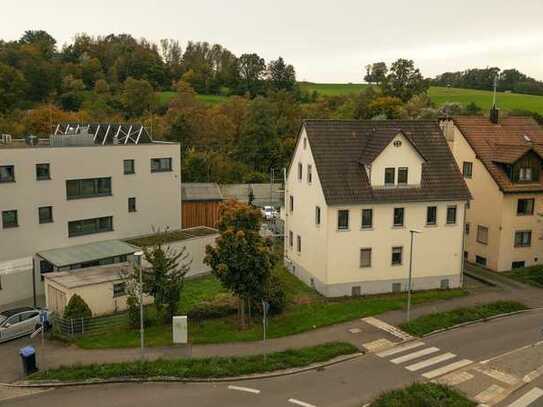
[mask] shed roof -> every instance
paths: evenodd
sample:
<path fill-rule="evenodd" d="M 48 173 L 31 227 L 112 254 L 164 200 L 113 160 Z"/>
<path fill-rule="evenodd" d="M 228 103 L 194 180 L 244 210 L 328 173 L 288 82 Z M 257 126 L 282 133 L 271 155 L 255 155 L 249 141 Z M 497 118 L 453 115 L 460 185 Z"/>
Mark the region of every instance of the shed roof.
<path fill-rule="evenodd" d="M 57 267 L 62 267 L 119 256 L 132 254 L 139 250 L 138 247 L 119 240 L 111 240 L 107 241 L 102 241 L 79 245 L 42 251 L 36 254 L 50 263 Z"/>
<path fill-rule="evenodd" d="M 73 271 L 57 272 L 44 274 L 45 278 L 65 288 L 71 289 L 84 286 L 94 285 L 123 280 L 123 274 L 131 271 L 131 266 L 126 264 L 122 265 L 116 264 L 115 265 L 103 266 L 87 268 L 80 271 Z"/>
<path fill-rule="evenodd" d="M 217 183 L 182 183 L 181 187 L 182 197 L 182 201 L 223 201 L 223 196 L 219 187 Z"/>

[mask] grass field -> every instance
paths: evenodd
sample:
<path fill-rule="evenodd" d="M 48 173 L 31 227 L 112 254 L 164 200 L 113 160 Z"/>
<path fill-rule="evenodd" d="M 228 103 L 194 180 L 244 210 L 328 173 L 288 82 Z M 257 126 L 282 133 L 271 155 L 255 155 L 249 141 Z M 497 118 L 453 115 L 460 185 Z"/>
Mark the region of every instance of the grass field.
<path fill-rule="evenodd" d="M 401 309 L 405 306 L 406 300 L 405 293 L 355 298 L 327 299 L 321 296 L 282 268 L 277 272 L 287 295 L 288 306 L 282 314 L 270 318 L 267 334 L 269 338 L 283 337 L 367 316 L 377 315 L 387 311 Z M 262 330 L 260 322 L 255 322 L 247 329 L 240 331 L 236 314 L 226 317 L 190 322 L 189 330 L 191 343 L 198 344 L 256 341 L 262 339 Z M 180 306 L 180 313 L 185 314 L 199 303 L 213 298 L 226 292 L 212 276 L 186 281 Z M 90 349 L 135 347 L 139 345 L 139 330 L 126 327 L 114 330 L 99 336 L 87 336 L 79 338 L 76 343 L 83 348 Z M 162 324 L 154 324 L 145 330 L 145 341 L 147 346 L 166 346 L 171 344 L 171 326 Z M 441 291 L 428 291 L 413 293 L 413 304 L 442 300 L 464 296 L 468 293 L 461 289 Z"/>
<path fill-rule="evenodd" d="M 473 402 L 457 391 L 453 389 L 439 384 L 429 383 L 417 383 L 405 388 L 388 392 L 383 394 L 370 404 L 369 407 L 444 407 L 448 406 L 461 407 L 475 407 L 477 404 Z"/>
<path fill-rule="evenodd" d="M 503 273 L 506 276 L 526 284 L 534 286 L 539 288 L 543 288 L 543 267 L 538 265 L 524 268 L 517 269 Z"/>
<path fill-rule="evenodd" d="M 216 95 L 208 95 L 198 94 L 197 99 L 201 100 L 201 101 L 211 105 L 223 103 L 227 98 L 226 96 Z M 159 101 L 160 105 L 167 105 L 175 96 L 176 92 L 172 91 L 166 91 L 162 92 L 159 92 L 158 97 L 159 95 Z"/>
<path fill-rule="evenodd" d="M 446 102 L 458 102 L 466 105 L 473 102 L 485 110 L 490 109 L 492 102 L 492 92 L 468 89 L 437 87 L 431 87 L 429 91 L 429 95 L 434 103 L 438 106 Z M 528 95 L 498 92 L 497 97 L 497 101 L 500 108 L 509 111 L 515 109 L 529 110 L 534 112 L 543 113 L 543 96 Z M 359 92 L 370 85 L 364 84 L 327 84 L 305 83 L 300 84 L 301 88 L 309 92 L 317 91 L 319 94 L 331 96 L 338 95 L 346 95 Z"/>

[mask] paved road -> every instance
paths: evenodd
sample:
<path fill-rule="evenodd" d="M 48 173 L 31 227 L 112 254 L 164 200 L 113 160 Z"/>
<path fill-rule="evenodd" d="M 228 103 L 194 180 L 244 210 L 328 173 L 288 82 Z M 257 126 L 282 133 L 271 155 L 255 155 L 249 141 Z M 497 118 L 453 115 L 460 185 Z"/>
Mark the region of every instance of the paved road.
<path fill-rule="evenodd" d="M 405 385 L 423 379 L 423 375 L 441 369 L 463 360 L 481 361 L 539 341 L 543 324 L 543 311 L 531 312 L 455 330 L 423 339 L 418 348 L 393 355 L 383 355 L 373 354 L 322 370 L 287 377 L 231 383 L 199 384 L 141 384 L 97 386 L 57 390 L 3 402 L 8 406 L 29 406 L 37 403 L 44 407 L 73 404 L 80 406 L 131 406 L 136 405 L 155 406 L 172 405 L 211 406 L 276 406 L 359 407 L 385 390 Z M 426 364 L 429 358 L 439 357 L 446 353 L 450 358 L 410 372 L 406 367 L 419 363 Z M 229 386 L 246 387 L 250 389 L 229 388 Z M 412 356 L 416 352 L 422 352 L 420 357 Z M 296 404 L 297 401 L 308 404 Z M 539 385 L 537 381 L 532 386 Z"/>

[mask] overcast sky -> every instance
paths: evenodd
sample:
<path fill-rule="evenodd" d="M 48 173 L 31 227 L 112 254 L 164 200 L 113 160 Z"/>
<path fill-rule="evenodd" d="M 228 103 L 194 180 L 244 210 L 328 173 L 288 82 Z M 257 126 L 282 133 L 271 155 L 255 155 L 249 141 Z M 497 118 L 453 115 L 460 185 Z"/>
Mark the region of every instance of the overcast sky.
<path fill-rule="evenodd" d="M 0 39 L 17 40 L 26 29 L 42 29 L 48 31 L 61 44 L 72 41 L 74 34 L 84 32 L 93 35 L 105 35 L 111 33 L 127 33 L 157 42 L 162 38 L 178 39 L 182 44 L 189 40 L 219 43 L 238 55 L 247 52 L 256 52 L 268 61 L 281 55 L 296 67 L 298 79 L 320 82 L 362 82 L 362 66 L 379 60 L 390 62 L 400 57 L 413 59 L 425 75 L 432 76 L 446 71 L 461 70 L 472 67 L 498 66 L 504 68 L 514 68 L 543 81 L 543 0 L 458 0 L 445 2 L 433 0 L 271 0 L 266 1 L 248 0 L 84 0 L 26 0 L 22 1 L 3 1 L 0 13 Z"/>

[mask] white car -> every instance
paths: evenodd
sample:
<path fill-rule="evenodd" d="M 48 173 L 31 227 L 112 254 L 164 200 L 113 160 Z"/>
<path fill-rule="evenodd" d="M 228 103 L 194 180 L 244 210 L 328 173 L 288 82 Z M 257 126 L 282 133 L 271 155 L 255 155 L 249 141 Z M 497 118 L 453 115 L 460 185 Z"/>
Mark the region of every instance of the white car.
<path fill-rule="evenodd" d="M 17 308 L 0 312 L 0 343 L 23 336 L 31 334 L 41 326 L 40 314 L 40 310 L 29 307 Z"/>
<path fill-rule="evenodd" d="M 263 206 L 265 207 L 261 210 L 262 212 L 262 216 L 263 216 L 265 220 L 271 220 L 277 217 L 278 215 L 276 210 L 271 206 Z"/>

